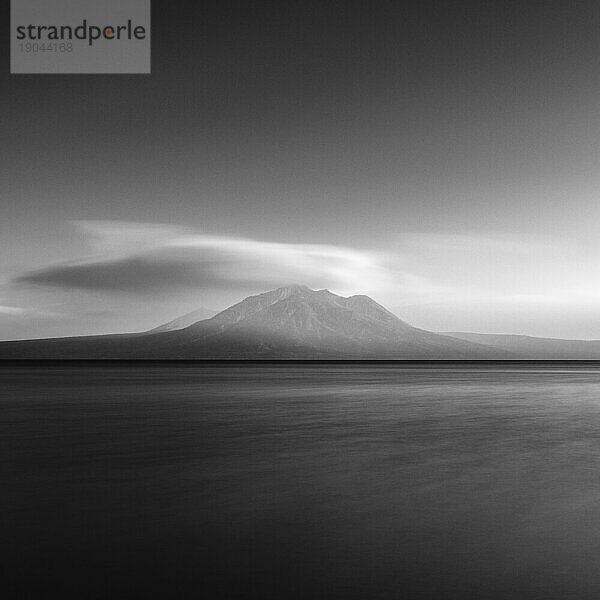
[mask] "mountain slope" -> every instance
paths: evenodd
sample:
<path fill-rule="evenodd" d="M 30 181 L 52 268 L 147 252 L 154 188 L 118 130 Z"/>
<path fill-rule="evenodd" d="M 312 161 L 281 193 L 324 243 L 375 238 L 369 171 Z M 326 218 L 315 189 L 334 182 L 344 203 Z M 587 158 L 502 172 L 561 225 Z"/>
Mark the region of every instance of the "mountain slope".
<path fill-rule="evenodd" d="M 199 321 L 211 318 L 215 315 L 215 311 L 204 308 L 200 308 L 198 309 L 176 318 L 151 330 L 152 333 L 156 333 L 183 329 Z"/>
<path fill-rule="evenodd" d="M 448 359 L 511 358 L 510 352 L 412 327 L 366 296 L 341 297 L 326 290 L 312 290 L 304 286 L 289 286 L 248 298 L 209 319 L 202 320 L 182 329 L 174 329 L 170 326 L 145 333 L 0 343 L 0 358 L 163 358 L 314 359 L 325 358 Z"/>

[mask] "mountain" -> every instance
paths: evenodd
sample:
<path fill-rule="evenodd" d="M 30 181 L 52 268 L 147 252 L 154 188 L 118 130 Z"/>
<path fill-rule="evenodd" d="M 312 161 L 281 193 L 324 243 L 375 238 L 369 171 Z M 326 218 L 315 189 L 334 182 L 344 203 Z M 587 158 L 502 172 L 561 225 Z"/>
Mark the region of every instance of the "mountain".
<path fill-rule="evenodd" d="M 377 359 L 480 359 L 511 358 L 511 354 L 504 350 L 415 328 L 406 323 L 367 296 L 358 295 L 345 298 L 325 290 L 312 290 L 305 286 L 288 286 L 250 297 L 208 319 L 201 320 L 179 330 L 170 323 L 160 328 L 144 333 L 5 342 L 0 343 L 0 358 L 169 358 L 192 359 Z"/>
<path fill-rule="evenodd" d="M 455 338 L 504 350 L 520 358 L 547 360 L 557 359 L 570 360 L 600 360 L 600 340 L 570 340 L 550 338 L 541 338 L 522 335 L 498 334 L 482 334 L 474 333 L 454 332 L 443 334 Z"/>
<path fill-rule="evenodd" d="M 312 290 L 304 286 L 290 286 L 248 298 L 212 318 L 193 325 L 181 332 L 186 339 L 185 347 L 201 351 L 207 356 L 238 358 L 254 357 L 263 358 L 465 358 L 480 356 L 492 357 L 507 356 L 504 352 L 411 327 L 369 297 L 360 295 L 345 298 L 324 290 Z"/>

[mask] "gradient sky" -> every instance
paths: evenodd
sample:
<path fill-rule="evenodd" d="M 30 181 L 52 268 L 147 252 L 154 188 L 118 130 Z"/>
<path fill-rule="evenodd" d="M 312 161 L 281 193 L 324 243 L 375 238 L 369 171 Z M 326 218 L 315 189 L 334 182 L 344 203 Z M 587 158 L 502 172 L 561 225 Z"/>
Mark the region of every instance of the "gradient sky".
<path fill-rule="evenodd" d="M 295 281 L 345 294 L 367 293 L 416 326 L 443 331 L 459 330 L 600 339 L 600 5 L 596 2 L 391 2 L 233 2 L 153 2 L 152 75 L 9 75 L 8 36 L 2 40 L 1 101 L 0 339 L 143 330 L 201 306 L 218 310 L 248 295 Z M 6 2 L 1 17 L 10 21 Z"/>

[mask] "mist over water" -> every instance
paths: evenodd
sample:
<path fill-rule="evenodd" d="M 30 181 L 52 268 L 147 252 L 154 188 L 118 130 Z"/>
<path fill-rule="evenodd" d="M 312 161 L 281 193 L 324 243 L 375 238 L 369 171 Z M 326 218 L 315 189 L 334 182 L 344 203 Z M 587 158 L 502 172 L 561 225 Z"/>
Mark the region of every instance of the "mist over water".
<path fill-rule="evenodd" d="M 95 365 L 52 364 L 0 365 L 0 463 L 3 485 L 1 500 L 5 579 L 16 597 L 128 598 L 137 595 L 159 598 L 526 598 L 555 599 L 595 597 L 600 591 L 600 368 L 531 368 L 356 365 Z"/>

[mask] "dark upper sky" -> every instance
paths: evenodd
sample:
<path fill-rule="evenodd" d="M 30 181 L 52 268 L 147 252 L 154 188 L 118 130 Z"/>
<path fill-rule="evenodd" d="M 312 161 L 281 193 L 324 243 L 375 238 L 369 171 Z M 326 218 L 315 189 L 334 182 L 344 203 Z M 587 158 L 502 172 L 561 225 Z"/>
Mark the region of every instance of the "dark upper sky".
<path fill-rule="evenodd" d="M 600 143 L 600 5 L 595 2 L 372 2 L 153 2 L 152 75 L 9 75 L 8 39 L 2 41 L 1 97 L 3 174 L 0 180 L 0 299 L 7 336 L 143 327 L 201 303 L 218 308 L 247 292 L 278 284 L 280 272 L 340 291 L 363 291 L 411 312 L 419 325 L 449 329 L 470 328 L 588 337 L 590 311 L 600 298 L 596 275 Z M 39 331 L 24 330 L 23 320 L 50 303 L 55 307 Z M 132 298 L 147 303 L 162 302 L 132 322 Z M 144 238 L 144 269 L 139 269 L 139 251 L 125 242 Z M 577 314 L 558 331 L 554 316 Z M 131 281 L 130 270 L 140 285 L 119 289 L 119 281 Z M 270 256 L 290 256 L 274 270 Z M 523 317 L 534 305 L 538 323 Z M 158 225 L 185 227 L 180 235 Z"/>

